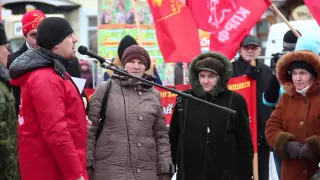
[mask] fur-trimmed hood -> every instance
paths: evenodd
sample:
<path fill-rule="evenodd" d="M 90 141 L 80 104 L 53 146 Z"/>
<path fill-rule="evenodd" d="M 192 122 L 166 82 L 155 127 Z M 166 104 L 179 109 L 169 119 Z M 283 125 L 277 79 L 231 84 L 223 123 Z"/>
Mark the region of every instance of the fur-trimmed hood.
<path fill-rule="evenodd" d="M 208 57 L 211 57 L 220 60 L 223 64 L 224 65 L 222 73 L 219 74 L 219 80 L 216 85 L 209 94 L 212 96 L 216 96 L 227 88 L 227 84 L 229 80 L 232 75 L 232 65 L 229 60 L 228 58 L 221 54 L 216 52 L 207 52 L 199 55 L 191 62 L 189 69 L 189 82 L 192 87 L 193 91 L 200 97 L 204 97 L 206 93 L 205 92 L 202 87 L 199 81 L 198 72 L 195 67 L 196 63 L 199 61 Z"/>
<path fill-rule="evenodd" d="M 295 52 L 290 52 L 282 56 L 279 60 L 276 66 L 276 75 L 279 81 L 283 87 L 286 93 L 291 96 L 296 95 L 298 95 L 295 88 L 290 75 L 288 73 L 289 67 L 293 61 L 304 61 L 311 65 L 315 70 L 317 72 L 318 76 L 314 83 L 311 86 L 307 92 L 307 94 L 311 94 L 315 92 L 320 92 L 320 59 L 317 55 L 310 51 L 293 51 Z"/>

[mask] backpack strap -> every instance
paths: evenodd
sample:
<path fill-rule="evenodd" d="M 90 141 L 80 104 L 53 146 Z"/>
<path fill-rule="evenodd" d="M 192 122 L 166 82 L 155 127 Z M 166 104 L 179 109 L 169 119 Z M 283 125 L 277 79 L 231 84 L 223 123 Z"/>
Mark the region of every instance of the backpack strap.
<path fill-rule="evenodd" d="M 96 139 L 97 141 L 103 129 L 104 124 L 106 116 L 105 118 L 105 112 L 107 107 L 107 103 L 110 89 L 111 87 L 112 81 L 110 78 L 107 82 L 106 89 L 106 91 L 103 98 L 101 106 L 100 115 L 100 119 L 99 126 L 96 133 Z"/>

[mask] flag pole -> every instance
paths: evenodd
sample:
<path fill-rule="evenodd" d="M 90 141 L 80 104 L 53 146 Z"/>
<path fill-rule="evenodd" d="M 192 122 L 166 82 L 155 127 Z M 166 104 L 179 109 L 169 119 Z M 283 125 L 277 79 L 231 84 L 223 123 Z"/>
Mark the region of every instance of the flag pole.
<path fill-rule="evenodd" d="M 299 38 L 302 36 L 293 28 L 293 27 L 286 18 L 280 11 L 273 3 L 269 2 L 271 7 L 272 7 L 275 13 L 280 16 L 280 17 L 289 27 L 295 35 Z"/>
<path fill-rule="evenodd" d="M 254 153 L 253 164 L 253 179 L 255 180 L 259 180 L 258 165 L 258 153 Z"/>
<path fill-rule="evenodd" d="M 134 10 L 136 25 L 137 30 L 138 34 L 138 42 L 141 47 L 142 45 L 142 37 L 140 25 L 140 18 L 137 11 L 136 0 L 132 0 L 132 2 Z"/>

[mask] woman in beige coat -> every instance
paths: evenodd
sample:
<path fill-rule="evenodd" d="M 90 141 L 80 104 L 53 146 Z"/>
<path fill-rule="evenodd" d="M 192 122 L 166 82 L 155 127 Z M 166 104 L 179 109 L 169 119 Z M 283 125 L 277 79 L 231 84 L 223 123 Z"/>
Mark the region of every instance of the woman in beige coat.
<path fill-rule="evenodd" d="M 160 100 L 160 94 L 153 86 L 123 75 L 114 74 L 111 79 L 111 84 L 106 81 L 100 84 L 89 103 L 88 117 L 92 122 L 92 127 L 88 134 L 87 149 L 87 165 L 89 174 L 92 174 L 92 180 L 170 180 L 174 172 L 174 168 L 172 164 L 170 147 L 167 130 L 164 117 L 162 114 L 163 109 Z M 150 68 L 151 61 L 148 53 L 144 48 L 134 45 L 127 48 L 123 54 L 121 63 L 124 68 L 129 74 L 151 80 L 154 78 L 144 72 Z M 100 114 L 102 101 L 108 85 L 112 85 L 108 92 L 107 107 L 104 112 L 106 116 L 101 134 L 96 141 L 96 135 L 99 124 Z"/>

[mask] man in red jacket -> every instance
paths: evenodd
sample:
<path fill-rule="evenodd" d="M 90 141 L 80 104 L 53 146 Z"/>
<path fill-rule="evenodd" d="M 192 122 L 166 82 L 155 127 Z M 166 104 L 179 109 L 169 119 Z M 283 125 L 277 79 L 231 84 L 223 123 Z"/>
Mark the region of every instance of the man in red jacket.
<path fill-rule="evenodd" d="M 75 48 L 75 43 L 78 41 L 71 26 L 65 19 L 56 17 L 52 17 L 42 20 L 38 27 L 37 37 L 36 38 L 39 49 L 29 49 L 15 60 L 11 65 L 9 71 L 12 79 L 11 84 L 21 87 L 21 102 L 18 123 L 18 151 L 21 179 L 26 180 L 82 180 L 87 179 L 86 166 L 86 144 L 87 128 L 86 113 L 81 96 L 76 86 L 67 72 L 65 67 L 74 56 Z"/>

